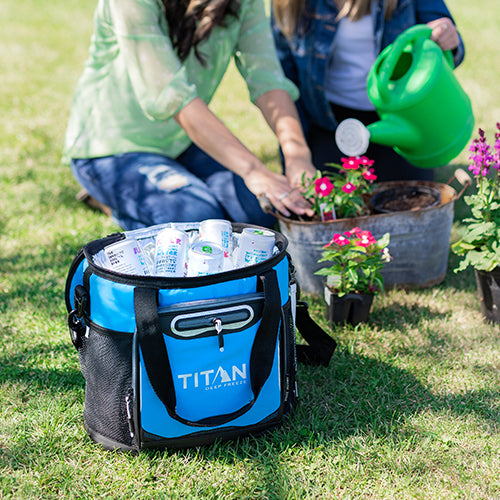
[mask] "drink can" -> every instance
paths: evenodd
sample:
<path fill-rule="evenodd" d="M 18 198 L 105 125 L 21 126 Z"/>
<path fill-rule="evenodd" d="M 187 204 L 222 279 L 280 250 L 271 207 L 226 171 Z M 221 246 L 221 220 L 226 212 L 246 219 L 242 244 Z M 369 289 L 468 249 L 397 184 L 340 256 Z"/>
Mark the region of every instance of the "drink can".
<path fill-rule="evenodd" d="M 142 252 L 145 261 L 149 269 L 154 271 L 155 267 L 156 246 L 155 237 L 149 238 L 142 238 L 137 240 L 139 246 Z"/>
<path fill-rule="evenodd" d="M 200 276 L 218 273 L 222 272 L 223 268 L 224 255 L 221 247 L 209 241 L 203 241 L 199 240 L 190 247 L 188 254 L 188 276 Z"/>
<path fill-rule="evenodd" d="M 182 277 L 186 276 L 187 264 L 187 253 L 189 238 L 186 232 L 172 228 L 166 228 L 157 233 L 156 240 L 155 263 L 155 275 L 171 277 Z"/>
<path fill-rule="evenodd" d="M 148 268 L 141 250 L 136 240 L 130 238 L 109 245 L 104 248 L 104 252 L 108 269 L 119 273 L 142 276 L 151 274 L 149 268 Z"/>
<path fill-rule="evenodd" d="M 221 247 L 224 255 L 223 270 L 226 271 L 233 268 L 233 251 L 234 247 L 232 226 L 229 221 L 222 219 L 208 219 L 200 222 L 199 229 L 200 240 L 207 241 L 211 241 Z"/>
<path fill-rule="evenodd" d="M 273 251 L 275 243 L 275 236 L 271 231 L 251 228 L 244 228 L 238 239 L 238 248 L 235 261 L 237 267 L 243 267 L 261 262 L 269 258 L 273 255 Z"/>
<path fill-rule="evenodd" d="M 221 219 L 209 219 L 200 222 L 199 229 L 199 238 L 203 241 L 210 241 L 221 247 L 224 253 L 224 258 L 230 258 L 233 248 L 232 226 L 229 221 Z"/>
<path fill-rule="evenodd" d="M 171 227 L 171 223 L 164 223 L 153 226 L 127 231 L 124 232 L 126 238 L 131 238 L 136 240 L 141 250 L 147 265 L 152 275 L 155 269 L 156 245 L 156 236 L 163 228 Z"/>

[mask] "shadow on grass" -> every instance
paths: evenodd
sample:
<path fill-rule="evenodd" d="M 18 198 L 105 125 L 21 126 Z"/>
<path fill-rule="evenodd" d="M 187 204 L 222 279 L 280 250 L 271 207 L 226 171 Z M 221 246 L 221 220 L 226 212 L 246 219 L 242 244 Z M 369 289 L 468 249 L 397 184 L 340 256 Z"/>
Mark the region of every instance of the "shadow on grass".
<path fill-rule="evenodd" d="M 64 304 L 64 292 L 66 277 L 71 263 L 79 247 L 71 242 L 60 241 L 56 246 L 38 246 L 23 249 L 22 253 L 14 255 L 0 256 L 0 272 L 8 277 L 8 284 L 2 291 L 0 295 L 0 311 L 20 307 L 35 314 L 42 314 L 59 309 L 58 304 Z"/>
<path fill-rule="evenodd" d="M 172 452 L 190 459 L 193 455 L 207 461 L 223 461 L 246 470 L 250 478 L 257 482 L 266 494 L 265 498 L 288 498 L 293 488 L 307 488 L 328 479 L 313 473 L 323 474 L 336 456 L 345 461 L 359 450 L 363 458 L 386 448 L 376 444 L 390 442 L 394 448 L 410 452 L 419 446 L 419 439 L 433 437 L 433 430 L 412 423 L 412 418 L 424 414 L 449 415 L 453 417 L 475 416 L 493 429 L 498 428 L 499 419 L 498 402 L 500 391 L 469 391 L 459 394 L 433 394 L 417 378 L 406 371 L 377 360 L 340 349 L 334 356 L 329 368 L 299 367 L 299 387 L 300 401 L 293 415 L 286 420 L 283 426 L 262 436 L 242 439 L 235 442 L 224 442 L 198 449 Z M 162 452 L 144 452 L 151 458 L 158 457 Z M 436 440 L 441 432 L 436 429 Z"/>
<path fill-rule="evenodd" d="M 75 352 L 68 332 L 67 342 L 47 345 L 41 344 L 12 353 L 0 355 L 0 385 L 9 382 L 14 382 L 20 386 L 24 386 L 29 394 L 46 394 L 51 397 L 60 395 L 62 391 L 70 391 L 77 387 L 84 388 L 84 380 L 79 369 L 66 366 L 62 368 L 58 366 L 47 366 L 49 360 L 56 365 L 58 364 L 56 360 L 60 359 L 63 365 L 69 364 L 67 360 L 75 354 L 71 351 Z"/>
<path fill-rule="evenodd" d="M 498 425 L 500 414 L 494 404 L 500 396 L 500 391 L 470 391 L 460 394 L 434 395 L 414 376 L 406 371 L 375 359 L 341 350 L 335 355 L 329 370 L 313 370 L 309 367 L 302 369 L 302 403 L 292 426 L 295 433 L 295 441 L 307 429 L 307 437 L 323 441 L 339 440 L 361 432 L 373 432 L 379 435 L 386 435 L 409 417 L 428 411 L 437 412 L 447 412 L 459 416 L 474 414 L 494 426 Z"/>
<path fill-rule="evenodd" d="M 394 447 L 404 449 L 411 443 L 411 448 L 416 447 L 422 433 L 428 438 L 434 431 L 419 428 L 418 424 L 412 425 L 412 418 L 422 414 L 442 414 L 457 417 L 473 416 L 483 421 L 486 427 L 497 430 L 500 417 L 498 409 L 499 391 L 466 391 L 460 394 L 434 394 L 421 384 L 418 379 L 406 371 L 374 359 L 340 350 L 335 355 L 329 368 L 301 367 L 299 371 L 299 386 L 300 402 L 294 413 L 285 423 L 283 427 L 260 437 L 243 439 L 235 443 L 228 442 L 200 449 L 199 454 L 203 459 L 210 460 L 231 457 L 235 462 L 246 463 L 266 486 L 271 498 L 283 498 L 288 486 L 297 482 L 297 471 L 284 465 L 291 456 L 308 469 L 307 454 L 314 453 L 313 463 L 318 463 L 318 453 L 328 462 L 337 454 L 349 454 L 350 447 L 365 446 L 349 438 L 366 439 L 366 448 L 376 450 L 376 442 L 386 442 L 388 437 Z M 440 431 L 436 430 L 436 440 Z M 191 454 L 187 451 L 179 453 Z"/>

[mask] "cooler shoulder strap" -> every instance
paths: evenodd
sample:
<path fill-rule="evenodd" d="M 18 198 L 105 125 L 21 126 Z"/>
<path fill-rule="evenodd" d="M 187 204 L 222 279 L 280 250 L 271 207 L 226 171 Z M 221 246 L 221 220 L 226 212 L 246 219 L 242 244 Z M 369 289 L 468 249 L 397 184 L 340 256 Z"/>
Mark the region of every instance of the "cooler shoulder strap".
<path fill-rule="evenodd" d="M 328 366 L 336 346 L 336 341 L 325 332 L 311 317 L 308 310 L 308 303 L 301 301 L 296 305 L 296 325 L 297 329 L 308 345 L 296 345 L 297 355 L 297 359 L 301 364 L 312 365 Z"/>

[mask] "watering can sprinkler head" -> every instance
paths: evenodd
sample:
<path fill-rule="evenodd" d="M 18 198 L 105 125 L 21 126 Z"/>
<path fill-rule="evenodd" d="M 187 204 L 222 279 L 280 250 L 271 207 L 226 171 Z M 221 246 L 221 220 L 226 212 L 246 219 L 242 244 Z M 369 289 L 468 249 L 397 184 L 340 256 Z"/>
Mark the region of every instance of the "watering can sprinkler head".
<path fill-rule="evenodd" d="M 360 156 L 366 153 L 369 145 L 370 137 L 370 133 L 367 127 L 358 120 L 353 118 L 348 118 L 339 123 L 335 132 L 335 139 L 337 146 L 342 153 L 348 156 Z"/>

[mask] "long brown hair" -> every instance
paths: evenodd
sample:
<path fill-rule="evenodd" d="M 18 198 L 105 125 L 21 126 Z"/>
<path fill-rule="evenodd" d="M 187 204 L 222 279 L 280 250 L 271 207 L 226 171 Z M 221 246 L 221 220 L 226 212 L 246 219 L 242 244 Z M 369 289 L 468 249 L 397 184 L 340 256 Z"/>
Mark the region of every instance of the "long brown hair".
<path fill-rule="evenodd" d="M 171 39 L 174 47 L 181 61 L 185 60 L 192 49 L 193 49 L 198 60 L 203 64 L 205 64 L 204 58 L 198 49 L 198 45 L 204 40 L 208 38 L 215 26 L 225 26 L 225 19 L 228 14 L 237 17 L 240 5 L 239 0 L 161 0 L 164 6 Z"/>
<path fill-rule="evenodd" d="M 304 11 L 305 7 L 305 0 L 273 0 L 273 10 L 275 18 L 283 34 L 289 39 L 298 27 L 300 17 Z M 372 0 L 345 0 L 344 4 L 340 9 L 337 19 L 346 17 L 354 21 L 361 19 L 361 17 L 370 13 Z M 397 5 L 398 0 L 385 0 L 385 18 L 389 20 Z"/>

